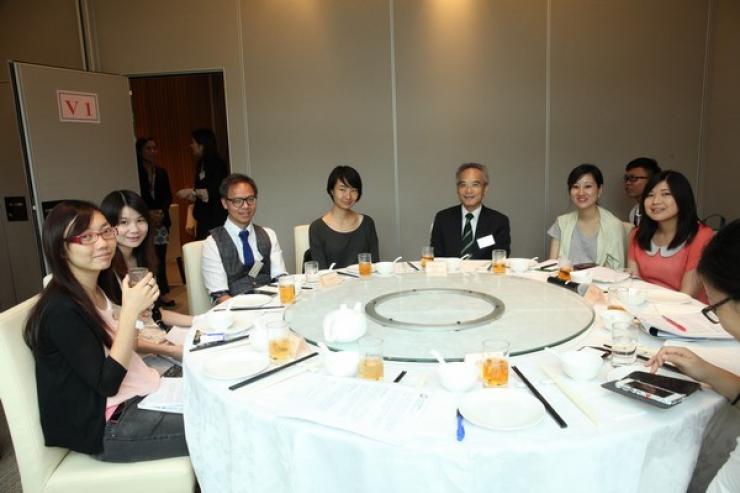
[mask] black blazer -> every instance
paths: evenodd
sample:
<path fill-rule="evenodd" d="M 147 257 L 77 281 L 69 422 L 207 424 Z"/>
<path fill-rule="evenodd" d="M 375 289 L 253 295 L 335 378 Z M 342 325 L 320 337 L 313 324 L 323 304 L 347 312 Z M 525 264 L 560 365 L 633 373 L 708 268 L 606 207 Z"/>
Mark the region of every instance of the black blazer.
<path fill-rule="evenodd" d="M 464 218 L 460 204 L 438 212 L 435 217 L 431 235 L 431 244 L 434 248 L 434 254 L 438 257 L 459 257 L 462 249 L 462 231 L 464 223 Z M 508 217 L 495 210 L 483 206 L 476 225 L 475 234 L 476 239 L 492 235 L 496 244 L 480 249 L 476 240 L 471 253 L 473 259 L 490 260 L 494 249 L 505 249 L 508 255 L 510 251 L 510 229 Z"/>
<path fill-rule="evenodd" d="M 169 214 L 169 209 L 172 202 L 172 195 L 168 175 L 165 169 L 159 166 L 154 167 L 155 173 L 154 194 L 151 193 L 151 185 L 149 181 L 148 175 L 143 165 L 139 164 L 138 168 L 140 189 L 140 193 L 150 210 L 162 210 L 164 214 L 163 221 L 163 225 L 169 229 L 171 225 L 171 220 Z"/>

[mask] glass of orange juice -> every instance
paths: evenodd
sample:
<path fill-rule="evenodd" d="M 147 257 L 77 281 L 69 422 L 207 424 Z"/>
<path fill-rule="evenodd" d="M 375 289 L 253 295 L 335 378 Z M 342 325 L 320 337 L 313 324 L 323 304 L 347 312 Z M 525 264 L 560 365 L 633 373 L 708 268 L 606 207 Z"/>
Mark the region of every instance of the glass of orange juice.
<path fill-rule="evenodd" d="M 283 305 L 286 305 L 294 303 L 296 295 L 295 281 L 294 276 L 290 275 L 286 275 L 278 278 L 278 284 L 280 300 Z"/>
<path fill-rule="evenodd" d="M 358 256 L 358 272 L 360 277 L 367 278 L 372 275 L 372 257 L 371 253 L 359 253 Z"/>
<path fill-rule="evenodd" d="M 434 261 L 434 250 L 433 246 L 423 246 L 421 250 L 421 261 L 420 263 L 423 270 L 426 266 L 426 262 Z"/>
<path fill-rule="evenodd" d="M 268 347 L 270 360 L 276 363 L 283 362 L 292 359 L 294 355 L 290 335 L 289 327 L 287 322 L 282 320 L 268 322 L 266 328 L 267 328 L 269 344 Z"/>
<path fill-rule="evenodd" d="M 560 280 L 568 282 L 571 280 L 570 274 L 573 269 L 573 263 L 566 255 L 562 255 L 558 257 L 559 275 Z"/>
<path fill-rule="evenodd" d="M 383 353 L 382 355 L 383 338 L 372 336 L 365 336 L 359 340 L 360 361 L 358 367 L 358 377 L 370 380 L 383 380 L 384 376 Z"/>
<path fill-rule="evenodd" d="M 482 342 L 483 358 L 481 371 L 483 383 L 485 387 L 498 387 L 507 386 L 509 369 L 508 359 L 509 353 L 509 341 L 498 339 L 487 339 Z"/>
<path fill-rule="evenodd" d="M 492 251 L 492 272 L 496 274 L 506 274 L 506 250 L 500 249 L 496 249 Z"/>

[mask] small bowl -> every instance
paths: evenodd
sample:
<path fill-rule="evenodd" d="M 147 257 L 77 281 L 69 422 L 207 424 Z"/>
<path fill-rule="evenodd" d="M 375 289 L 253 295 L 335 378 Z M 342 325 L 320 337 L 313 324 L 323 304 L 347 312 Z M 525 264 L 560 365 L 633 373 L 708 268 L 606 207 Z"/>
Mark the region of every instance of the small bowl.
<path fill-rule="evenodd" d="M 532 259 L 526 258 L 510 258 L 506 260 L 509 267 L 513 272 L 518 273 L 524 273 L 536 263 Z"/>
<path fill-rule="evenodd" d="M 570 273 L 571 280 L 576 283 L 581 284 L 588 284 L 592 282 L 593 276 L 592 272 L 587 270 L 583 270 L 577 271 L 575 270 Z"/>
<path fill-rule="evenodd" d="M 443 365 L 439 364 L 437 367 L 437 372 L 441 383 L 444 388 L 451 392 L 455 392 L 459 393 L 468 391 L 478 382 L 478 369 L 475 365 L 463 362 L 451 362 Z"/>
<path fill-rule="evenodd" d="M 460 258 L 456 258 L 452 257 L 454 258 L 449 258 L 445 259 L 445 261 L 447 265 L 447 269 L 448 273 L 456 273 L 460 272 L 462 262 Z"/>
<path fill-rule="evenodd" d="M 208 333 L 221 332 L 226 332 L 231 327 L 234 322 L 234 320 L 231 312 L 227 311 L 212 311 L 208 316 L 207 320 L 208 324 Z"/>
<path fill-rule="evenodd" d="M 581 351 L 569 351 L 560 355 L 562 367 L 566 375 L 575 380 L 591 380 L 597 376 L 603 364 L 603 359 L 598 355 L 591 352 Z"/>
<path fill-rule="evenodd" d="M 351 377 L 355 375 L 357 370 L 360 359 L 360 354 L 356 351 L 322 351 L 325 370 L 331 375 L 338 377 Z"/>
<path fill-rule="evenodd" d="M 393 262 L 375 262 L 375 267 L 377 274 L 382 275 L 391 275 L 394 271 L 394 266 Z"/>
<path fill-rule="evenodd" d="M 609 309 L 602 312 L 601 315 L 605 328 L 611 330 L 614 323 L 622 322 L 625 323 L 630 323 L 634 319 L 633 315 L 626 311 L 622 310 Z"/>

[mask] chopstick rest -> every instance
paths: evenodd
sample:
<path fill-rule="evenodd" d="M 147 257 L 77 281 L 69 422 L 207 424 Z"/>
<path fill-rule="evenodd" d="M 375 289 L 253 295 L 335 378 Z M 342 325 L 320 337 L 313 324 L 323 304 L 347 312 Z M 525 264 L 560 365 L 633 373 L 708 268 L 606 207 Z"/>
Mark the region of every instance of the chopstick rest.
<path fill-rule="evenodd" d="M 558 424 L 562 428 L 566 428 L 569 426 L 567 424 L 560 416 L 543 396 L 539 392 L 516 366 L 512 366 L 512 370 L 517 374 L 522 381 L 529 389 L 533 394 L 544 406 L 548 413 Z"/>
<path fill-rule="evenodd" d="M 318 352 L 314 352 L 309 354 L 284 365 L 277 367 L 254 376 L 235 384 L 230 386 L 228 390 L 236 390 L 242 387 L 252 383 L 260 380 L 266 377 L 276 373 L 286 368 L 290 367 L 307 360 L 318 355 Z"/>

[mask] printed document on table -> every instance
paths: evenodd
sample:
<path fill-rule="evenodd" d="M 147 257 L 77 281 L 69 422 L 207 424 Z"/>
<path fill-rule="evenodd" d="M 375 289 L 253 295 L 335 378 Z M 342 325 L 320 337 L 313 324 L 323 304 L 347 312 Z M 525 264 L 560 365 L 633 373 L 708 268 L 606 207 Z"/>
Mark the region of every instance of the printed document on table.
<path fill-rule="evenodd" d="M 429 395 L 409 387 L 388 383 L 336 378 L 310 373 L 306 373 L 287 382 L 271 388 L 260 394 L 261 404 L 266 404 L 281 416 L 302 419 L 349 431 L 381 441 L 392 443 L 399 443 L 413 436 L 436 435 L 450 427 L 455 415 L 455 404 L 441 394 Z"/>
<path fill-rule="evenodd" d="M 681 313 L 653 308 L 652 313 L 645 310 L 635 313 L 644 326 L 656 328 L 658 333 L 652 334 L 658 337 L 688 339 L 729 340 L 734 337 L 723 329 L 721 325 L 709 322 L 701 313 L 700 309 L 690 313 Z M 655 331 L 650 330 L 651 334 Z"/>
<path fill-rule="evenodd" d="M 160 378 L 160 386 L 158 390 L 146 396 L 137 406 L 142 409 L 182 414 L 183 413 L 182 378 L 165 378 Z"/>

